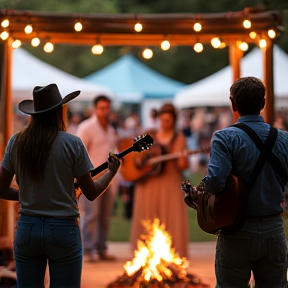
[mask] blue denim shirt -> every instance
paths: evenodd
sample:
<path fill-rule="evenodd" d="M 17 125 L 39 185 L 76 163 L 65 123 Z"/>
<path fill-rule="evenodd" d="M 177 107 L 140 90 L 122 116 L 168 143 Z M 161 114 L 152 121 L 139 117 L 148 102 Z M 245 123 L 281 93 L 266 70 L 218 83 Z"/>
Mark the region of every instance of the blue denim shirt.
<path fill-rule="evenodd" d="M 229 127 L 218 131 L 213 135 L 207 174 L 203 179 L 206 191 L 212 194 L 218 194 L 225 186 L 226 180 L 229 174 L 233 174 L 244 179 L 247 183 L 258 157 L 260 153 L 258 149 L 254 143 L 246 133 L 238 128 L 234 127 Z M 279 176 L 267 161 L 264 166 L 250 193 L 248 216 L 260 216 L 278 214 L 282 213 L 282 209 L 281 204 L 284 198 L 280 182 Z M 278 135 L 272 151 L 278 157 L 288 175 L 288 133 L 284 131 L 278 130 Z M 259 135 L 264 143 L 268 136 L 270 127 L 261 116 L 243 116 L 238 119 L 237 123 L 244 123 L 249 126 Z"/>

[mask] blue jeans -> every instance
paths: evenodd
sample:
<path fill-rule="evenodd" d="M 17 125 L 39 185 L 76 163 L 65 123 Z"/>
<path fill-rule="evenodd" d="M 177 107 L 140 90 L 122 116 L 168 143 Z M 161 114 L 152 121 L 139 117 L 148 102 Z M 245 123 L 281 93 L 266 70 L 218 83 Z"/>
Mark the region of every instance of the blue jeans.
<path fill-rule="evenodd" d="M 287 249 L 286 245 L 282 218 L 278 217 L 273 219 L 261 221 L 257 220 L 251 220 L 247 219 L 242 230 L 236 234 L 230 235 L 219 235 L 217 239 L 215 268 L 217 281 L 217 288 L 244 288 L 248 287 L 248 283 L 251 275 L 251 270 L 253 273 L 256 287 L 265 288 L 286 288 L 287 278 Z"/>
<path fill-rule="evenodd" d="M 18 220 L 14 241 L 14 254 L 16 266 L 17 280 L 17 287 L 22 288 L 44 288 L 44 279 L 47 263 L 49 264 L 50 282 L 50 288 L 80 288 L 82 265 L 82 248 L 80 230 L 78 225 L 75 219 L 59 219 L 44 217 L 40 217 L 21 215 Z"/>

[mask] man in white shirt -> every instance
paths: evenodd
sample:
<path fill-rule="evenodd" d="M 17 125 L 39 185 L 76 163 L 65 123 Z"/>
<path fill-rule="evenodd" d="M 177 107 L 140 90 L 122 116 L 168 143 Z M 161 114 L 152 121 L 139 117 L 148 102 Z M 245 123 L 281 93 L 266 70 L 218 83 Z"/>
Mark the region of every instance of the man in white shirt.
<path fill-rule="evenodd" d="M 115 256 L 107 254 L 107 242 L 110 218 L 112 214 L 115 197 L 117 190 L 117 184 L 114 180 L 106 193 L 96 200 L 91 202 L 84 197 L 80 197 L 79 203 L 81 211 L 81 220 L 84 254 L 89 261 L 106 260 L 115 260 Z M 81 138 L 87 149 L 90 158 L 95 168 L 105 162 L 106 162 L 108 153 L 115 150 L 117 141 L 117 138 L 115 130 L 110 124 L 109 118 L 110 112 L 110 99 L 103 95 L 94 98 L 94 112 L 92 116 L 79 124 L 77 131 L 77 135 Z"/>

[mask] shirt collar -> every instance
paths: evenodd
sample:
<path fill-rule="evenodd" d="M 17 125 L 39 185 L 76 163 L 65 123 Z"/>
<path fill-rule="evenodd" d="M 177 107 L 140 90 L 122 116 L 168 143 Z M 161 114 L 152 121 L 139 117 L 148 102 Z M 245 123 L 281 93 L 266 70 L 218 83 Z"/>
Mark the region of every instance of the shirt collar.
<path fill-rule="evenodd" d="M 264 122 L 264 120 L 262 116 L 258 115 L 249 115 L 247 116 L 241 116 L 237 121 L 237 123 L 252 122 Z"/>

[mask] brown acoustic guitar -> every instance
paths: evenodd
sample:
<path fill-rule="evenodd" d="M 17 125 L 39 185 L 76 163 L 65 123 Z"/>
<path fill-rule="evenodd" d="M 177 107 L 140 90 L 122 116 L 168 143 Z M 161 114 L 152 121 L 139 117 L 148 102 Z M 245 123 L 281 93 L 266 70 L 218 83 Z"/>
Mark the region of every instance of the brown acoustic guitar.
<path fill-rule="evenodd" d="M 184 202 L 192 208 L 197 210 L 197 219 L 199 227 L 206 233 L 217 235 L 220 231 L 225 234 L 232 234 L 238 232 L 242 227 L 246 218 L 249 200 L 249 193 L 246 188 L 246 184 L 244 180 L 235 176 L 235 175 L 230 174 L 227 179 L 225 187 L 219 194 L 213 195 L 206 192 L 204 187 L 198 191 L 197 199 L 190 197 L 192 189 L 191 190 L 192 185 L 189 180 L 186 180 L 180 185 L 185 194 Z"/>
<path fill-rule="evenodd" d="M 145 151 L 139 155 L 128 154 L 122 162 L 121 169 L 121 173 L 124 180 L 132 182 L 143 180 L 147 177 L 154 175 L 158 175 L 163 169 L 163 162 L 179 158 L 182 154 L 182 152 L 179 152 L 163 154 L 163 149 L 161 145 L 155 143 L 149 151 Z M 204 153 L 208 153 L 210 150 L 210 146 L 209 148 L 192 150 L 185 150 L 187 156 L 197 154 Z M 119 142 L 118 149 L 123 150 L 127 146 L 131 145 L 131 139 L 126 138 Z"/>

